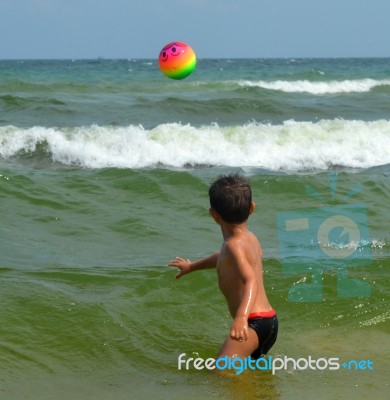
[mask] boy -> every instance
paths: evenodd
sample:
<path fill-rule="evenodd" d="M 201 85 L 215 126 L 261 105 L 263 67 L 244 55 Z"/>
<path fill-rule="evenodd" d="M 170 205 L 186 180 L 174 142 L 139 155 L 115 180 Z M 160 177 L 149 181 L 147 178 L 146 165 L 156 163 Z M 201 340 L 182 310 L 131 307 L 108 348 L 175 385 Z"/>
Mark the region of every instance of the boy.
<path fill-rule="evenodd" d="M 178 257 L 169 263 L 170 266 L 180 268 L 176 278 L 197 270 L 212 268 L 217 268 L 219 286 L 227 301 L 228 307 L 233 320 L 229 334 L 219 352 L 218 357 L 224 356 L 245 358 L 249 356 L 256 359 L 266 354 L 275 342 L 278 330 L 278 319 L 267 298 L 263 284 L 262 251 L 256 236 L 248 230 L 247 223 L 248 216 L 255 210 L 255 204 L 252 200 L 251 188 L 247 180 L 238 174 L 225 176 L 221 176 L 209 187 L 210 207 L 209 212 L 216 223 L 220 225 L 224 241 L 220 251 L 215 253 L 208 257 L 195 262 Z"/>

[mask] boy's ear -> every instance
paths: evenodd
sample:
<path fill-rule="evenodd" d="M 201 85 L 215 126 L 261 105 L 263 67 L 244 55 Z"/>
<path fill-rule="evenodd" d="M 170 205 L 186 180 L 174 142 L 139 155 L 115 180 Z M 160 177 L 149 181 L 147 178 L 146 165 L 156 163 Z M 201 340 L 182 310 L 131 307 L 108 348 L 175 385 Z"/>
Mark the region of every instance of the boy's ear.
<path fill-rule="evenodd" d="M 256 205 L 254 201 L 252 201 L 250 207 L 249 211 L 249 215 L 251 215 L 254 211 L 256 207 Z"/>
<path fill-rule="evenodd" d="M 209 213 L 212 218 L 217 222 L 218 222 L 219 218 L 220 217 L 218 213 L 215 209 L 211 208 L 209 208 Z"/>

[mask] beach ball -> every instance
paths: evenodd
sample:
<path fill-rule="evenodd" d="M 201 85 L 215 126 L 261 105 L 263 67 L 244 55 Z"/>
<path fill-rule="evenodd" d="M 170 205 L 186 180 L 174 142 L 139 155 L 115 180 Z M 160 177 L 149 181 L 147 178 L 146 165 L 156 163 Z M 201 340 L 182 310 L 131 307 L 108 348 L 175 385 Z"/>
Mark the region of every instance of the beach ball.
<path fill-rule="evenodd" d="M 183 79 L 190 75 L 194 70 L 196 66 L 196 57 L 194 52 L 192 48 L 188 45 L 184 43 L 180 42 L 173 42 L 166 45 L 161 51 L 159 55 L 159 66 L 161 71 L 169 78 L 178 80 Z"/>

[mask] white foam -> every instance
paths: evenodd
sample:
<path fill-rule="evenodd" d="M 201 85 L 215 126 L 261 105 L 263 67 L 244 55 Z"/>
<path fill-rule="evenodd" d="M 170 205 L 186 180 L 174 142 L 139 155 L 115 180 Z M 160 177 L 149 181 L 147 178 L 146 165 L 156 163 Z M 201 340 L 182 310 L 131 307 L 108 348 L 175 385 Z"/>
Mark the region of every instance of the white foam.
<path fill-rule="evenodd" d="M 258 87 L 266 89 L 292 93 L 308 93 L 316 95 L 334 94 L 341 93 L 358 93 L 369 92 L 374 88 L 380 86 L 390 86 L 390 79 L 385 80 L 363 79 L 361 80 L 326 81 L 310 81 L 306 80 L 290 81 L 281 80 L 273 81 L 239 81 L 238 84 L 242 87 Z"/>
<path fill-rule="evenodd" d="M 274 170 L 294 171 L 319 169 L 325 170 L 334 165 L 356 168 L 365 168 L 390 163 L 390 121 L 380 120 L 371 122 L 336 120 L 323 120 L 318 123 L 287 121 L 280 125 L 253 123 L 241 126 L 220 127 L 216 125 L 196 127 L 174 123 L 160 125 L 148 131 L 141 126 L 109 127 L 94 126 L 65 129 L 37 127 L 25 129 L 9 126 L 0 128 L 0 157 L 7 159 L 20 156 L 21 153 L 32 153 L 42 151 L 37 149 L 38 144 L 44 144 L 47 154 L 53 161 L 68 165 L 75 165 L 88 168 L 116 167 L 121 168 L 137 168 L 161 166 L 178 167 L 203 165 L 240 167 L 259 167 Z"/>

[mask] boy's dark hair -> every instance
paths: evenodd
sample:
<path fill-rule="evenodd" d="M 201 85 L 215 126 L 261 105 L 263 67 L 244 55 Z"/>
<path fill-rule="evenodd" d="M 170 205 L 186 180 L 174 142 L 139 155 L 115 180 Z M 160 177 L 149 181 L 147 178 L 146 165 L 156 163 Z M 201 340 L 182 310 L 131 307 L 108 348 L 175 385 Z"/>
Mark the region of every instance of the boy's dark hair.
<path fill-rule="evenodd" d="M 249 216 L 252 197 L 251 188 L 247 179 L 239 174 L 235 173 L 230 175 L 221 175 L 212 183 L 209 189 L 210 207 L 217 211 L 225 222 L 235 224 L 245 222 Z"/>

